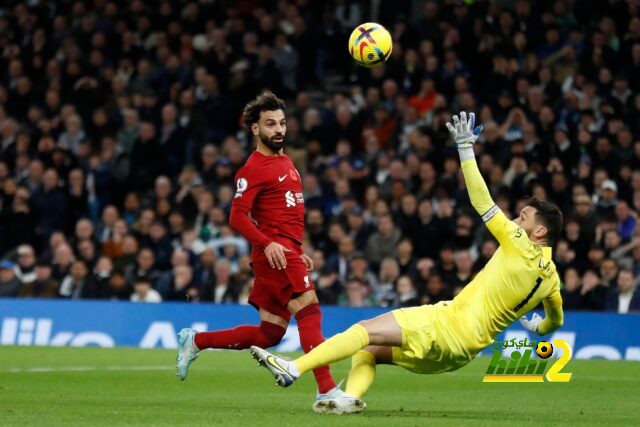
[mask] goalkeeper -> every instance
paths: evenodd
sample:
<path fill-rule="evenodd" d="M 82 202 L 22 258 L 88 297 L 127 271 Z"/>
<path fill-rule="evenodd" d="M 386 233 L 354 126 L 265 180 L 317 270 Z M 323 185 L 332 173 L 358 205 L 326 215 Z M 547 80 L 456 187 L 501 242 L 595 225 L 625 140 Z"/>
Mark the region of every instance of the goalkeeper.
<path fill-rule="evenodd" d="M 256 347 L 251 348 L 252 355 L 275 376 L 278 384 L 285 387 L 290 385 L 301 375 L 315 368 L 352 356 L 352 367 L 347 380 L 346 395 L 333 402 L 325 402 L 334 406 L 336 413 L 359 412 L 366 406 L 360 398 L 370 386 L 374 378 L 376 364 L 395 364 L 415 373 L 432 374 L 456 370 L 467 364 L 502 331 L 519 317 L 524 328 L 544 336 L 563 324 L 562 302 L 559 289 L 560 280 L 551 257 L 550 242 L 562 229 L 562 213 L 556 205 L 542 200 L 529 199 L 517 218 L 509 220 L 493 201 L 476 163 L 473 147 L 483 127 L 474 128 L 475 115 L 463 112 L 447 125 L 457 147 L 465 180 L 471 203 L 500 245 L 485 267 L 453 300 L 418 307 L 399 309 L 359 323 L 325 341 L 306 355 L 292 361 L 285 360 Z M 538 305 L 542 300 L 546 314 L 544 319 L 536 314 L 529 320 L 523 315 Z"/>

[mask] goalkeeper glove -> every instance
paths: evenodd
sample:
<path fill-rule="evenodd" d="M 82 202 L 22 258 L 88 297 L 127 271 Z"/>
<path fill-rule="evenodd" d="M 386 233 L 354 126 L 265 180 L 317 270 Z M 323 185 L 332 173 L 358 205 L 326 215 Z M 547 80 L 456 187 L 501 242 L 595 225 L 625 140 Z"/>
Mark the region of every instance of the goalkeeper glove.
<path fill-rule="evenodd" d="M 475 114 L 471 111 L 468 121 L 466 112 L 460 112 L 460 118 L 456 115 L 453 116 L 453 124 L 447 121 L 446 126 L 450 133 L 457 147 L 461 161 L 473 159 L 474 158 L 473 145 L 478 139 L 484 126 L 480 125 L 474 128 L 475 122 Z"/>
<path fill-rule="evenodd" d="M 528 330 L 537 334 L 538 334 L 538 327 L 540 323 L 544 320 L 539 314 L 535 313 L 534 313 L 529 321 L 525 315 L 524 315 L 520 318 L 520 322 L 523 327 Z"/>

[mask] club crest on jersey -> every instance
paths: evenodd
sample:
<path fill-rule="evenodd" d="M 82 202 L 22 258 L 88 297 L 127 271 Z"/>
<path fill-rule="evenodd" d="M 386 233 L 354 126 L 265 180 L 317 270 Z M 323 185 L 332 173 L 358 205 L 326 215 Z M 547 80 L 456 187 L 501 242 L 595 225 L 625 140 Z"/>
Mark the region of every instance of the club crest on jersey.
<path fill-rule="evenodd" d="M 234 198 L 238 198 L 241 197 L 244 192 L 248 187 L 248 181 L 244 177 L 240 177 L 242 178 L 239 178 L 236 185 L 237 185 L 236 192 Z"/>

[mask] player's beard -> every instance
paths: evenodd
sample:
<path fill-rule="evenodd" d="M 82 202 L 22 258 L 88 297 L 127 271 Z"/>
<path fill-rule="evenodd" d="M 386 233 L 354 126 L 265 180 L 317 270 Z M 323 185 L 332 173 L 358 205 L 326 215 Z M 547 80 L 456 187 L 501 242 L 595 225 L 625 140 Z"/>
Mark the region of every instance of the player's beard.
<path fill-rule="evenodd" d="M 284 134 L 276 134 L 271 137 L 269 137 L 259 132 L 260 141 L 274 153 L 278 153 L 283 148 L 284 144 Z M 278 137 L 279 136 L 283 139 L 280 141 L 274 141 L 274 138 Z"/>

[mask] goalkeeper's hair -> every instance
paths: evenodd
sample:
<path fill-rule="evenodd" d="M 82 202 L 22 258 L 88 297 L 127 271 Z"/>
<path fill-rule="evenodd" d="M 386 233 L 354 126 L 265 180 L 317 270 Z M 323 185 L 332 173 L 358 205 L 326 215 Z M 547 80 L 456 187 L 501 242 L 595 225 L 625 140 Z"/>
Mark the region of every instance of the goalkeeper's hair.
<path fill-rule="evenodd" d="M 544 226 L 547 230 L 547 234 L 546 236 L 548 243 L 553 242 L 559 235 L 563 226 L 563 214 L 559 207 L 554 203 L 538 199 L 533 196 L 525 201 L 525 205 L 530 206 L 536 209 L 535 218 L 536 222 Z"/>
<path fill-rule="evenodd" d="M 244 124 L 250 128 L 253 123 L 257 123 L 260 118 L 260 113 L 263 111 L 268 111 L 285 110 L 286 106 L 285 102 L 270 91 L 266 90 L 259 94 L 257 97 L 246 104 L 243 114 L 244 118 Z"/>

